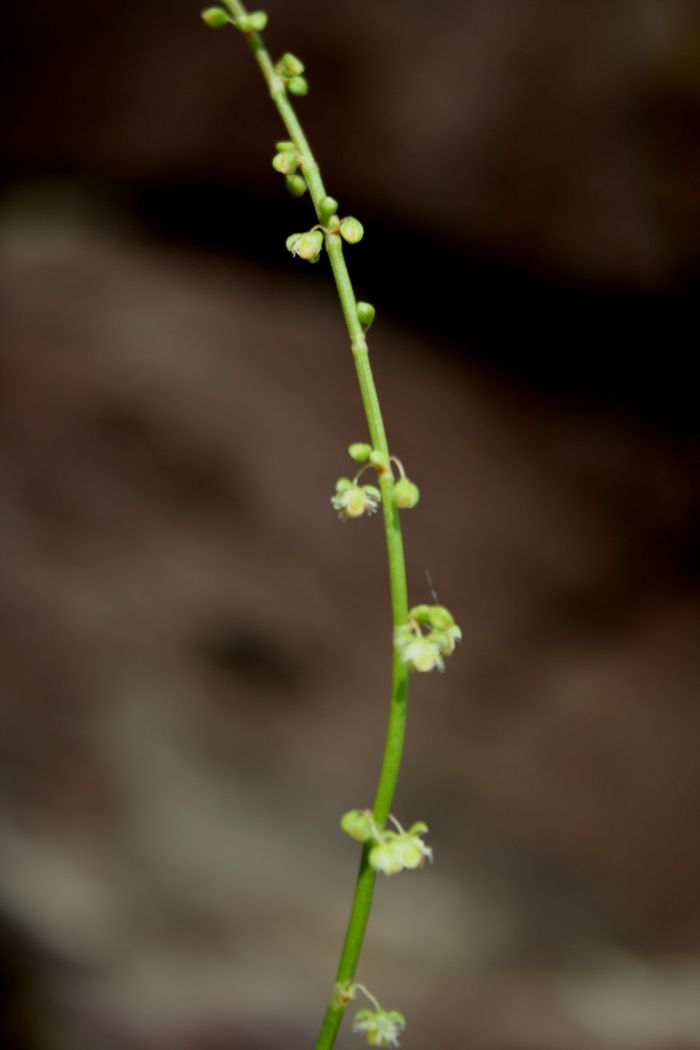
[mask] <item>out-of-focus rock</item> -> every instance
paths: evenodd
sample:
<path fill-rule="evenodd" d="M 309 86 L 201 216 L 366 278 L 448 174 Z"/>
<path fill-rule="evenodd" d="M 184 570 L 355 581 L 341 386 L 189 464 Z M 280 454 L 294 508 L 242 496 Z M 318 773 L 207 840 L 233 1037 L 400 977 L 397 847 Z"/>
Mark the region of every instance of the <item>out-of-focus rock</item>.
<path fill-rule="evenodd" d="M 327 6 L 314 0 L 270 5 L 269 45 L 275 54 L 289 48 L 305 58 L 312 92 L 300 105 L 332 191 L 351 211 L 370 210 L 392 224 L 420 228 L 435 239 L 580 280 L 656 287 L 683 277 L 697 260 L 699 138 L 694 132 L 700 107 L 700 10 L 694 0 L 586 0 L 453 0 L 424 4 L 396 0 Z M 23 174 L 55 169 L 133 183 L 181 180 L 225 182 L 265 197 L 277 190 L 276 174 L 261 175 L 261 141 L 278 139 L 281 129 L 242 40 L 228 30 L 213 35 L 198 22 L 198 6 L 157 1 L 131 9 L 113 0 L 79 0 L 59 12 L 45 0 L 5 12 L 5 146 L 12 167 Z"/>
<path fill-rule="evenodd" d="M 352 883 L 355 849 L 335 828 L 342 810 L 369 802 L 382 742 L 389 630 L 381 530 L 375 520 L 341 525 L 329 506 L 334 479 L 349 468 L 344 446 L 365 433 L 337 305 L 309 279 L 308 289 L 233 261 L 213 261 L 76 225 L 16 222 L 4 230 L 0 274 L 4 294 L 0 397 L 3 465 L 1 506 L 0 907 L 34 945 L 47 996 L 42 1050 L 264 1047 L 291 1040 L 309 1045 L 333 967 Z M 586 978 L 586 966 L 610 943 L 651 959 L 647 981 L 667 981 L 662 954 L 700 951 L 698 711 L 700 607 L 692 573 L 698 474 L 692 449 L 620 415 L 574 411 L 486 379 L 466 364 L 379 319 L 372 350 L 393 446 L 421 486 L 422 502 L 405 520 L 413 596 L 429 598 L 425 570 L 466 635 L 446 675 L 413 681 L 407 761 L 395 809 L 400 819 L 428 821 L 437 863 L 419 875 L 380 885 L 362 976 L 390 1004 L 407 1011 L 423 1043 L 587 1048 L 643 1044 Z M 667 1013 L 649 1046 L 700 1045 L 690 1008 Z"/>

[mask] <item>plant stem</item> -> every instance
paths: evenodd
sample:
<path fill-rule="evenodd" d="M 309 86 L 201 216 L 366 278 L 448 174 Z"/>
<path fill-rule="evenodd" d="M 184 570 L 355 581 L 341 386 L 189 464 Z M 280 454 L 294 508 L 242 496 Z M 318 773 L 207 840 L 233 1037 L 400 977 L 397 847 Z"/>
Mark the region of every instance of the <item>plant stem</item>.
<path fill-rule="evenodd" d="M 345 261 L 341 237 L 335 232 L 326 232 L 325 243 L 348 332 L 372 446 L 388 458 L 389 450 L 380 407 L 369 359 L 367 342 L 357 312 L 357 303 Z M 378 827 L 383 827 L 389 814 L 398 778 L 405 734 L 408 681 L 408 667 L 401 660 L 394 645 L 391 697 L 382 765 L 373 806 L 374 817 Z M 326 194 L 319 169 L 281 78 L 275 72 L 274 65 L 259 33 L 245 34 L 267 84 L 272 98 L 300 159 L 300 168 L 306 180 L 319 222 L 321 222 L 320 204 Z M 393 627 L 404 624 L 408 617 L 406 573 L 399 513 L 392 501 L 394 481 L 391 470 L 380 471 L 379 484 L 381 490 L 387 551 Z M 362 853 L 352 906 L 336 976 L 336 982 L 351 982 L 355 976 L 371 906 L 376 875 L 368 861 L 369 846 L 365 846 Z M 331 1050 L 346 1008 L 334 993 L 329 1002 L 314 1050 Z M 236 20 L 247 14 L 245 7 L 237 0 L 222 0 Z"/>

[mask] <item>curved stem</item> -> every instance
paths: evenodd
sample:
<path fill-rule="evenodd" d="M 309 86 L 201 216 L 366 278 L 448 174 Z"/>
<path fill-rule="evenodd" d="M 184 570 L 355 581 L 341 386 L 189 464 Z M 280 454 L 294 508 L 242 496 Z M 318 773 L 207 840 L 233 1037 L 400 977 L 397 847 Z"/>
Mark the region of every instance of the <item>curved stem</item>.
<path fill-rule="evenodd" d="M 325 243 L 347 328 L 372 446 L 388 458 L 389 450 L 380 406 L 369 360 L 367 342 L 357 312 L 357 303 L 343 254 L 342 239 L 336 232 L 326 232 Z M 383 758 L 373 806 L 374 817 L 378 826 L 383 827 L 389 814 L 398 778 L 405 734 L 408 670 L 394 646 L 390 705 Z M 320 204 L 326 194 L 319 169 L 281 79 L 275 72 L 274 65 L 259 33 L 245 34 L 267 84 L 273 101 L 300 158 L 300 167 L 306 180 L 319 222 L 321 222 Z M 406 623 L 408 614 L 405 563 L 399 513 L 392 503 L 394 480 L 390 470 L 380 472 L 379 485 L 381 491 L 387 551 L 393 627 Z M 369 848 L 365 846 L 362 853 L 352 906 L 336 976 L 336 982 L 351 982 L 355 976 L 371 906 L 376 875 L 368 861 Z M 346 1008 L 335 993 L 329 1001 L 314 1050 L 331 1050 Z M 223 0 L 235 20 L 247 14 L 245 7 L 237 0 Z"/>

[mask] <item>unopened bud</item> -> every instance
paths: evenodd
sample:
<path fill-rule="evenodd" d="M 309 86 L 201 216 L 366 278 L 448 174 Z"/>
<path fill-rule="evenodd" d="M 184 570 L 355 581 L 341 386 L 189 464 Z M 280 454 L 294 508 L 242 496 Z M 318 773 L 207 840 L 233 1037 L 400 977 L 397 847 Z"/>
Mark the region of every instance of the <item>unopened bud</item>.
<path fill-rule="evenodd" d="M 358 463 L 364 463 L 368 461 L 372 452 L 372 446 L 366 443 L 357 442 L 350 445 L 348 449 L 348 453 L 353 460 Z"/>
<path fill-rule="evenodd" d="M 357 314 L 361 325 L 366 331 L 372 324 L 376 313 L 375 308 L 371 303 L 361 301 L 357 303 Z"/>
<path fill-rule="evenodd" d="M 363 239 L 364 231 L 362 224 L 355 217 L 348 217 L 341 222 L 340 229 L 341 235 L 346 242 L 352 244 L 358 243 Z"/>
<path fill-rule="evenodd" d="M 338 203 L 332 196 L 324 196 L 319 203 L 319 216 L 321 222 L 326 223 L 333 215 L 337 213 Z"/>
<path fill-rule="evenodd" d="M 296 56 L 290 52 L 285 52 L 276 65 L 276 72 L 285 77 L 292 77 L 299 76 L 304 73 L 305 69 L 304 63 Z"/>
<path fill-rule="evenodd" d="M 289 175 L 294 173 L 298 166 L 298 156 L 295 149 L 289 149 L 276 153 L 272 161 L 272 166 L 278 172 L 285 175 Z"/>
<path fill-rule="evenodd" d="M 396 507 L 402 509 L 410 509 L 416 506 L 419 500 L 419 491 L 417 486 L 407 478 L 403 477 L 395 483 L 393 491 L 393 502 Z"/>
<path fill-rule="evenodd" d="M 306 181 L 302 175 L 297 173 L 292 175 L 287 175 L 285 182 L 288 192 L 295 197 L 300 197 L 307 191 L 307 185 Z"/>
<path fill-rule="evenodd" d="M 211 7 L 201 11 L 201 17 L 207 26 L 214 29 L 220 29 L 233 22 L 228 13 L 222 9 L 217 7 Z"/>
<path fill-rule="evenodd" d="M 250 13 L 248 16 L 248 22 L 250 31 L 257 32 L 261 32 L 266 28 L 268 21 L 268 16 L 266 12 L 260 10 Z"/>
<path fill-rule="evenodd" d="M 303 97 L 307 95 L 309 88 L 307 80 L 302 76 L 295 76 L 288 80 L 286 87 L 289 93 L 298 97 Z"/>

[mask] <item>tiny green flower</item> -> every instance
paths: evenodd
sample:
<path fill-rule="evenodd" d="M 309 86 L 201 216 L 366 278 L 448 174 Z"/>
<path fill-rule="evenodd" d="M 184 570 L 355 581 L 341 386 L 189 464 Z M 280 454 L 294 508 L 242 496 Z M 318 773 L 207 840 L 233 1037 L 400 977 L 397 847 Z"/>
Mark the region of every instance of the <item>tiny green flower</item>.
<path fill-rule="evenodd" d="M 353 460 L 358 463 L 364 463 L 368 461 L 372 451 L 372 446 L 366 443 L 358 442 L 354 442 L 348 448 L 348 453 Z"/>
<path fill-rule="evenodd" d="M 296 150 L 292 148 L 277 152 L 272 161 L 272 165 L 275 170 L 281 174 L 288 175 L 293 174 L 296 170 L 298 166 L 299 160 Z"/>
<path fill-rule="evenodd" d="M 455 623 L 451 613 L 444 606 L 431 606 L 423 604 L 414 607 L 410 610 L 408 623 L 395 629 L 394 640 L 402 661 L 408 664 L 413 671 L 426 672 L 435 669 L 444 670 L 443 658 L 452 654 L 458 641 L 462 639 L 462 632 Z"/>
<path fill-rule="evenodd" d="M 376 1010 L 363 1009 L 356 1012 L 353 1023 L 353 1032 L 366 1036 L 367 1042 L 370 1046 L 381 1047 L 395 1047 L 399 1045 L 399 1036 L 405 1028 L 406 1023 L 403 1015 L 397 1011 L 386 1011 L 380 1008 Z"/>
<path fill-rule="evenodd" d="M 392 876 L 404 870 L 413 870 L 423 867 L 426 859 L 432 862 L 433 856 L 432 850 L 420 837 L 428 831 L 427 824 L 418 821 L 406 832 L 392 816 L 392 819 L 399 830 L 384 829 L 374 833 L 375 843 L 370 850 L 368 858 L 371 868 L 387 876 Z"/>
<path fill-rule="evenodd" d="M 425 844 L 420 836 L 427 831 L 427 827 L 424 823 L 420 822 L 411 829 L 398 835 L 394 843 L 394 849 L 402 863 L 404 869 L 413 870 L 423 867 L 427 858 L 432 862 L 433 856 L 432 849 Z M 414 829 L 421 829 L 420 833 Z"/>
<path fill-rule="evenodd" d="M 227 25 L 232 24 L 232 20 L 229 14 L 221 8 L 215 7 L 211 7 L 201 11 L 201 16 L 206 25 L 214 29 L 220 29 Z"/>
<path fill-rule="evenodd" d="M 444 665 L 439 645 L 427 635 L 423 635 L 419 630 L 414 631 L 409 624 L 395 628 L 395 643 L 402 661 L 418 672 L 428 672 L 436 668 L 443 671 Z"/>
<path fill-rule="evenodd" d="M 346 242 L 352 244 L 356 244 L 360 242 L 364 235 L 364 229 L 361 223 L 355 217 L 347 217 L 340 223 L 340 231 L 341 235 Z"/>
<path fill-rule="evenodd" d="M 366 330 L 372 325 L 376 314 L 375 307 L 369 302 L 361 301 L 357 303 L 357 310 L 358 318 L 362 327 Z"/>
<path fill-rule="evenodd" d="M 370 865 L 374 870 L 387 876 L 391 876 L 397 874 L 403 870 L 404 864 L 391 839 L 384 838 L 372 847 L 369 853 L 369 861 Z M 387 834 L 393 836 L 392 831 Z"/>
<path fill-rule="evenodd" d="M 336 486 L 336 493 L 331 499 L 332 506 L 338 511 L 341 518 L 348 519 L 358 518 L 366 513 L 371 514 L 375 513 L 381 500 L 381 494 L 375 486 L 369 485 L 362 485 L 352 482 L 345 484 L 349 479 L 340 479 Z"/>
<path fill-rule="evenodd" d="M 327 223 L 330 218 L 337 213 L 338 207 L 338 203 L 336 199 L 330 196 L 324 196 L 319 203 L 319 215 L 321 223 Z"/>
<path fill-rule="evenodd" d="M 374 449 L 371 453 L 369 459 L 370 464 L 380 471 L 388 470 L 389 466 L 389 458 L 386 454 L 379 450 Z"/>
<path fill-rule="evenodd" d="M 258 10 L 249 14 L 247 20 L 250 31 L 257 32 L 261 32 L 266 28 L 268 21 L 268 16 L 266 12 Z"/>
<path fill-rule="evenodd" d="M 286 176 L 285 183 L 287 189 L 290 194 L 295 197 L 301 197 L 306 191 L 308 187 L 305 178 L 297 172 L 296 174 Z"/>
<path fill-rule="evenodd" d="M 393 501 L 395 506 L 401 509 L 410 509 L 416 506 L 419 500 L 419 491 L 417 486 L 406 477 L 402 477 L 395 483 L 393 491 Z"/>
<path fill-rule="evenodd" d="M 442 656 L 448 656 L 453 654 L 457 641 L 461 641 L 462 635 L 461 629 L 454 624 L 442 631 L 436 630 L 431 632 L 428 637 L 433 643 L 437 645 Z"/>
<path fill-rule="evenodd" d="M 287 89 L 289 93 L 297 97 L 303 97 L 307 95 L 309 88 L 308 81 L 302 76 L 293 76 L 287 82 Z"/>
<path fill-rule="evenodd" d="M 293 256 L 297 256 L 310 262 L 314 263 L 318 261 L 323 245 L 323 235 L 321 230 L 313 229 L 304 233 L 290 235 L 286 241 L 286 246 Z"/>
<path fill-rule="evenodd" d="M 375 833 L 375 826 L 373 816 L 371 810 L 351 810 L 344 814 L 341 819 L 340 826 L 342 831 L 355 841 L 362 843 L 369 841 Z"/>
<path fill-rule="evenodd" d="M 276 64 L 275 69 L 278 74 L 287 78 L 302 75 L 305 70 L 304 64 L 297 56 L 290 52 L 285 52 Z"/>

